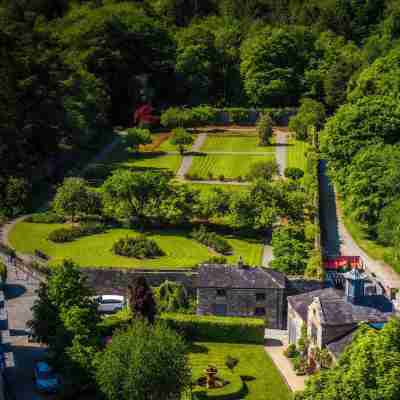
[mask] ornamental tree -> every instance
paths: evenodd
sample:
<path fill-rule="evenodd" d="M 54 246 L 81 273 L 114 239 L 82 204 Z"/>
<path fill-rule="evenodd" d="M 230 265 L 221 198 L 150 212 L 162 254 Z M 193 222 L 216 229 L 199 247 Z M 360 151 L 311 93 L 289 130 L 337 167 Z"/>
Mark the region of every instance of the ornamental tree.
<path fill-rule="evenodd" d="M 124 140 L 125 144 L 130 147 L 133 151 L 133 152 L 137 152 L 139 150 L 139 146 L 142 145 L 151 144 L 152 142 L 152 138 L 151 133 L 148 129 L 136 128 L 128 128 L 126 136 L 125 134 Z"/>
<path fill-rule="evenodd" d="M 193 144 L 194 140 L 192 136 L 189 132 L 182 128 L 176 128 L 172 131 L 172 135 L 170 141 L 172 144 L 177 146 L 181 155 L 183 155 L 187 146 Z"/>
<path fill-rule="evenodd" d="M 270 144 L 273 132 L 273 122 L 271 117 L 269 113 L 264 113 L 259 116 L 256 127 L 259 138 L 259 145 L 262 146 L 267 146 Z"/>
<path fill-rule="evenodd" d="M 133 280 L 132 284 L 128 286 L 128 296 L 129 306 L 132 313 L 134 317 L 146 319 L 150 324 L 154 323 L 156 312 L 156 305 L 154 300 L 152 291 L 145 278 L 143 277 L 138 277 Z"/>
<path fill-rule="evenodd" d="M 96 380 L 99 388 L 106 400 L 150 400 L 154 399 L 173 400 L 181 398 L 181 394 L 190 383 L 191 375 L 186 352 L 186 346 L 182 338 L 174 332 L 160 324 L 152 326 L 143 321 L 136 320 L 127 331 L 114 334 L 112 341 L 103 352 L 98 354 L 96 366 Z"/>

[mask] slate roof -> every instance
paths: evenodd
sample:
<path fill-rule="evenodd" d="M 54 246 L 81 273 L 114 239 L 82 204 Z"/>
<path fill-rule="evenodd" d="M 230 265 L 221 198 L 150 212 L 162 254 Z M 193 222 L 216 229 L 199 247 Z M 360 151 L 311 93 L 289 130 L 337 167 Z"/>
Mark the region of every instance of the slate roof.
<path fill-rule="evenodd" d="M 318 298 L 320 305 L 321 313 L 320 318 L 322 324 L 334 326 L 337 325 L 347 325 L 357 324 L 360 322 L 385 322 L 392 313 L 392 308 L 390 302 L 383 296 L 364 296 L 362 305 L 355 305 L 347 301 L 342 291 L 331 288 L 328 288 L 288 297 L 288 302 L 304 321 L 307 322 L 308 307 L 313 302 L 314 298 Z"/>
<path fill-rule="evenodd" d="M 199 267 L 199 276 L 197 286 L 199 288 L 223 288 L 246 289 L 256 289 L 279 288 L 281 289 L 286 287 L 286 280 L 285 275 L 275 270 L 259 267 L 255 268 L 251 267 L 240 267 L 233 265 L 206 264 Z"/>
<path fill-rule="evenodd" d="M 348 333 L 326 345 L 329 350 L 334 356 L 337 359 L 339 356 L 351 342 L 352 342 L 356 332 L 357 332 L 357 328 Z"/>
<path fill-rule="evenodd" d="M 331 288 L 322 289 L 288 297 L 288 302 L 293 308 L 300 316 L 305 322 L 307 321 L 308 307 L 313 301 L 315 297 L 322 299 L 329 299 L 334 300 L 343 298 L 343 292 L 339 290 Z"/>

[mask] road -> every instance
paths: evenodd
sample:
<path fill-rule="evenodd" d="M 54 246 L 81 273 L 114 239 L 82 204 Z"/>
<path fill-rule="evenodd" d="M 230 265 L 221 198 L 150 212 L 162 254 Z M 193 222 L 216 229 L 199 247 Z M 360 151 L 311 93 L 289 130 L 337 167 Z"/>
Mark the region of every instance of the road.
<path fill-rule="evenodd" d="M 338 203 L 334 187 L 326 172 L 326 165 L 322 161 L 320 184 L 321 208 L 321 227 L 323 248 L 325 249 L 325 255 L 330 256 L 346 255 L 353 256 L 360 256 L 367 271 L 376 276 L 381 283 L 387 288 L 400 288 L 400 275 L 389 266 L 382 261 L 373 259 L 363 251 L 350 234 L 345 226 Z"/>
<path fill-rule="evenodd" d="M 9 340 L 12 357 L 8 358 L 6 372 L 11 388 L 15 395 L 17 400 L 38 400 L 43 398 L 49 400 L 49 397 L 42 397 L 35 391 L 33 377 L 33 368 L 35 361 L 42 358 L 46 350 L 45 348 L 35 343 L 29 343 L 27 339 L 26 322 L 32 318 L 31 308 L 36 297 L 35 291 L 38 287 L 38 282 L 26 274 L 18 271 L 13 266 L 8 266 L 8 277 L 5 292 L 7 301 L 8 317 L 8 324 L 10 332 Z"/>

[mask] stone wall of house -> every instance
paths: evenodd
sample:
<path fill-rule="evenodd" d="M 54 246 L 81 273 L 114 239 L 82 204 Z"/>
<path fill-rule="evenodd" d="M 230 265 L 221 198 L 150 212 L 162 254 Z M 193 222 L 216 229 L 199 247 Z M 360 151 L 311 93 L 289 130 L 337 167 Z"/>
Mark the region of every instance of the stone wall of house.
<path fill-rule="evenodd" d="M 211 288 L 199 288 L 197 291 L 197 300 L 198 304 L 197 311 L 199 315 L 213 315 L 216 311 L 216 305 L 226 305 L 226 315 L 231 316 L 240 316 L 249 317 L 254 315 L 256 307 L 261 307 L 265 308 L 265 316 L 267 327 L 274 329 L 285 329 L 286 325 L 286 298 L 284 289 L 265 289 L 261 290 L 245 289 L 226 289 L 226 296 L 217 296 L 217 289 Z M 256 294 L 265 294 L 265 300 L 260 301 L 256 301 Z"/>
<path fill-rule="evenodd" d="M 198 275 L 196 271 L 190 270 L 149 270 L 127 269 L 120 269 L 110 268 L 108 269 L 81 269 L 82 273 L 87 277 L 88 283 L 98 294 L 126 294 L 127 287 L 134 278 L 138 276 L 144 276 L 150 286 L 158 286 L 167 280 L 182 283 L 188 291 L 194 294 Z"/>
<path fill-rule="evenodd" d="M 300 316 L 291 306 L 288 302 L 288 310 L 287 314 L 288 314 L 287 326 L 289 343 L 292 344 L 292 343 L 297 345 L 297 343 L 301 336 L 301 329 L 304 323 L 303 319 Z"/>

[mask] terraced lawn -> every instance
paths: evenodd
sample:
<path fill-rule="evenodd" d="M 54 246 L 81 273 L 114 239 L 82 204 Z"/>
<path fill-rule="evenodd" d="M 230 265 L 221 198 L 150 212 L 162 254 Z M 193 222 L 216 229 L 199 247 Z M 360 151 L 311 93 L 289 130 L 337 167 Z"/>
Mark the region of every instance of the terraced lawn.
<path fill-rule="evenodd" d="M 215 365 L 219 371 L 220 377 L 233 382 L 223 388 L 207 391 L 203 388 L 199 386 L 194 387 L 194 392 L 198 394 L 200 399 L 210 399 L 217 398 L 221 400 L 228 398 L 229 394 L 238 393 L 237 397 L 229 397 L 233 398 L 251 400 L 287 400 L 292 399 L 292 395 L 272 361 L 265 352 L 262 345 L 233 344 L 200 342 L 193 343 L 189 358 L 192 369 L 193 381 L 203 375 L 203 370 L 210 364 Z M 232 373 L 225 365 L 225 357 L 229 355 L 240 360 Z M 238 377 L 244 378 L 241 386 Z"/>
<path fill-rule="evenodd" d="M 234 193 L 242 192 L 248 190 L 248 187 L 239 185 L 232 185 L 226 184 L 222 185 L 216 184 L 205 184 L 193 183 L 195 184 L 188 183 L 187 185 L 190 187 L 199 191 L 202 198 L 206 198 L 208 194 L 210 194 L 213 189 L 217 188 Z"/>
<path fill-rule="evenodd" d="M 259 140 L 257 136 L 253 134 L 247 135 L 226 135 L 228 134 L 223 135 L 209 134 L 206 140 L 201 149 L 201 151 L 207 152 L 208 151 L 216 151 L 239 152 L 259 152 L 266 153 L 268 152 L 275 153 L 275 146 L 258 146 Z"/>
<path fill-rule="evenodd" d="M 288 154 L 287 167 L 295 167 L 300 168 L 304 171 L 306 171 L 307 164 L 306 153 L 310 145 L 308 143 L 291 138 L 290 140 L 289 138 Z"/>
<path fill-rule="evenodd" d="M 189 171 L 189 174 L 198 176 L 202 179 L 209 179 L 209 174 L 213 174 L 213 179 L 217 180 L 222 174 L 227 179 L 237 179 L 240 175 L 243 179 L 247 174 L 251 165 L 252 164 L 259 161 L 271 160 L 275 159 L 275 154 L 267 155 L 263 155 L 206 155 L 194 157 L 192 165 Z"/>
<path fill-rule="evenodd" d="M 138 231 L 126 229 L 112 229 L 105 233 L 82 238 L 69 243 L 57 244 L 47 240 L 49 233 L 54 230 L 64 225 L 58 224 L 39 224 L 24 222 L 19 222 L 12 231 L 9 238 L 12 245 L 17 251 L 28 254 L 33 254 L 35 249 L 40 250 L 51 257 L 50 265 L 54 265 L 67 258 L 71 259 L 83 267 L 112 267 L 135 268 L 164 268 L 191 267 L 205 260 L 214 255 L 207 247 L 200 244 L 189 237 L 189 232 L 184 230 L 170 229 L 155 230 L 147 232 L 148 236 L 157 242 L 166 255 L 160 258 L 143 260 L 127 258 L 115 255 L 111 250 L 115 241 L 122 237 L 138 235 Z M 234 249 L 233 255 L 228 257 L 229 262 L 236 263 L 240 254 L 249 265 L 260 265 L 262 254 L 262 243 L 252 239 L 239 239 L 235 237 L 225 236 Z"/>

